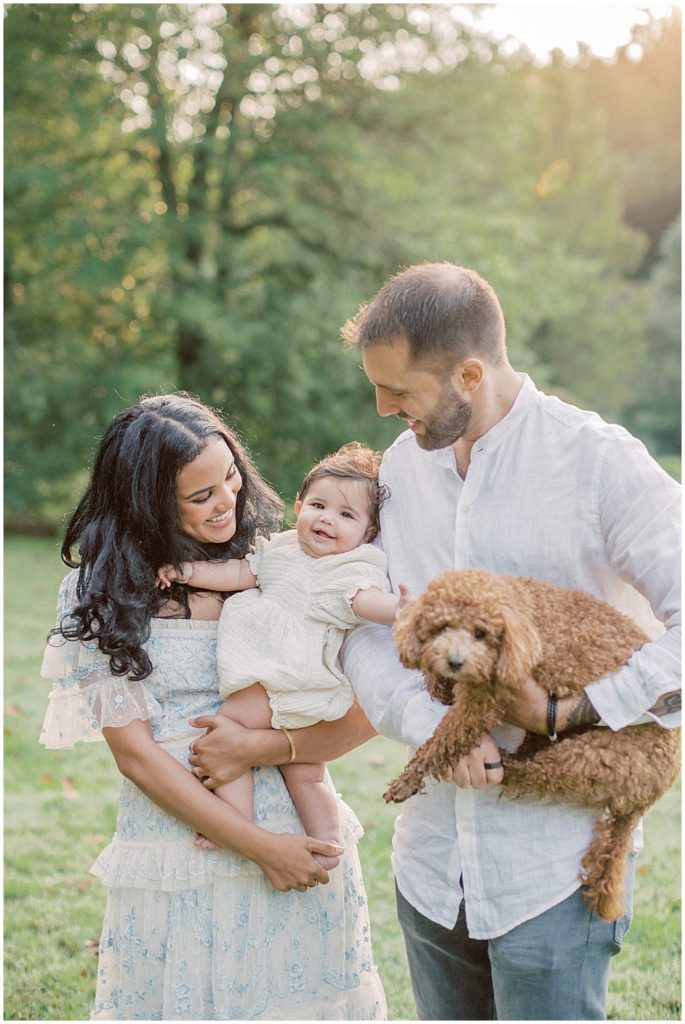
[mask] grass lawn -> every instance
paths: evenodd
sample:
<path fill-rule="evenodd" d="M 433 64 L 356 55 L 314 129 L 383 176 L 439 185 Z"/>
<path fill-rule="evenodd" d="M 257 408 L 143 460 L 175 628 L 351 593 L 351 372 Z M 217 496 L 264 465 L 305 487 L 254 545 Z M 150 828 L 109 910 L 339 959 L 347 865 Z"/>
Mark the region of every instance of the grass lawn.
<path fill-rule="evenodd" d="M 72 751 L 46 751 L 37 744 L 49 683 L 38 676 L 42 647 L 53 620 L 57 588 L 64 571 L 58 557 L 58 542 L 9 538 L 5 558 L 5 782 L 5 1020 L 82 1020 L 88 1017 L 93 996 L 97 961 L 91 946 L 98 939 L 105 892 L 87 870 L 113 831 L 119 782 L 114 764 L 104 743 L 84 745 Z M 645 822 L 646 848 L 639 860 L 634 922 L 621 955 L 615 960 L 609 1005 L 611 1020 L 680 1020 L 680 789 L 673 789 L 648 815 Z M 384 805 L 380 793 L 404 763 L 404 750 L 389 740 L 378 738 L 332 765 L 332 772 L 339 789 L 358 814 L 367 832 L 360 846 L 371 910 L 376 957 L 388 998 L 391 1020 L 416 1020 L 408 981 L 404 951 L 395 916 L 389 853 L 395 808 Z"/>

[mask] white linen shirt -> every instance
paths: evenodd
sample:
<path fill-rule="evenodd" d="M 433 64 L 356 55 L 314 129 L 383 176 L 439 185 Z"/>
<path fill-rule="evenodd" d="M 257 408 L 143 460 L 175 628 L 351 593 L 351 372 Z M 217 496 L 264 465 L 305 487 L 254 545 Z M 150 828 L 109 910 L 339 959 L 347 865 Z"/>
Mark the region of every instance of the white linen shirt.
<path fill-rule="evenodd" d="M 652 717 L 647 712 L 661 694 L 680 687 L 680 487 L 653 461 L 642 444 L 623 429 L 538 391 L 525 374 L 523 384 L 511 411 L 474 445 L 465 480 L 458 475 L 453 450 L 423 451 L 410 431 L 403 432 L 385 454 L 380 477 L 392 492 L 381 514 L 381 535 L 393 591 L 404 582 L 416 596 L 445 568 L 478 567 L 498 573 L 531 576 L 592 593 L 634 618 L 652 638 L 620 671 L 586 688 L 604 723 L 614 729 Z M 459 880 L 463 874 L 468 931 L 476 939 L 494 938 L 559 903 L 578 888 L 579 863 L 590 841 L 595 812 L 579 805 L 500 798 L 497 785 L 477 791 L 427 779 L 426 791 L 407 800 L 396 822 L 392 861 L 400 892 L 422 914 L 448 928 L 454 927 L 463 895 Z M 447 708 L 430 698 L 418 672 L 406 670 L 398 661 L 389 628 L 365 623 L 347 636 L 342 663 L 364 710 L 379 732 L 416 748 L 430 736 Z M 506 724 L 494 734 L 499 746 L 515 750 L 524 731 Z M 677 720 L 661 718 L 660 725 L 677 725 Z"/>

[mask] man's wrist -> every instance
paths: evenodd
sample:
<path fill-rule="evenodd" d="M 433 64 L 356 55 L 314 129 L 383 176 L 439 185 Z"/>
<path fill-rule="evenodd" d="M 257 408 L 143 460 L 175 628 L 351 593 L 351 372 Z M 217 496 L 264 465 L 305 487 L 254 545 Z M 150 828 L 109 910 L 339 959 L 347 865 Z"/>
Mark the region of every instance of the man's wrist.
<path fill-rule="evenodd" d="M 572 697 L 559 700 L 557 707 L 556 726 L 558 732 L 563 732 L 587 725 L 596 725 L 601 721 L 601 717 L 592 704 L 587 694 L 583 693 L 580 698 Z"/>

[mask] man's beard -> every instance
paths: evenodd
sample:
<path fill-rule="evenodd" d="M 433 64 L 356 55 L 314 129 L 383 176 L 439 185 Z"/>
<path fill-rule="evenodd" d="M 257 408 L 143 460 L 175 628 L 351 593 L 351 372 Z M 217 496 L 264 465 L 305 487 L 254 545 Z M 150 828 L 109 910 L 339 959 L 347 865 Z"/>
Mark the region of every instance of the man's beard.
<path fill-rule="evenodd" d="M 415 434 L 417 443 L 423 450 L 435 450 L 447 447 L 453 444 L 464 435 L 471 419 L 472 411 L 471 405 L 459 396 L 451 382 L 447 382 L 443 388 L 436 407 L 436 412 L 423 419 L 424 434 Z"/>

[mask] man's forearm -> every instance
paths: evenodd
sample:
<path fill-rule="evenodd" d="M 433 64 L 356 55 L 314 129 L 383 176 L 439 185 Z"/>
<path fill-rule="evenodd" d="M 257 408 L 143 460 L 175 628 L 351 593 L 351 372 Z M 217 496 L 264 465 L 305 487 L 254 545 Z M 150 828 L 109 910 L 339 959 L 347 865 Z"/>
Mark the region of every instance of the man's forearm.
<path fill-rule="evenodd" d="M 557 731 L 562 732 L 590 724 L 596 724 L 600 722 L 601 718 L 587 694 L 583 693 L 579 699 L 574 697 L 559 701 L 557 712 Z M 649 709 L 649 713 L 659 718 L 679 712 L 681 708 L 681 691 L 671 691 L 662 695 L 657 702 Z"/>
<path fill-rule="evenodd" d="M 675 691 L 671 691 L 662 695 L 654 706 L 649 709 L 650 713 L 660 718 L 673 714 L 680 713 L 682 704 L 682 697 L 680 689 Z"/>

